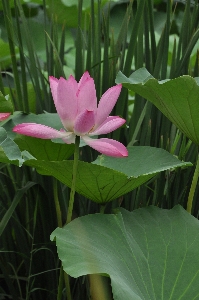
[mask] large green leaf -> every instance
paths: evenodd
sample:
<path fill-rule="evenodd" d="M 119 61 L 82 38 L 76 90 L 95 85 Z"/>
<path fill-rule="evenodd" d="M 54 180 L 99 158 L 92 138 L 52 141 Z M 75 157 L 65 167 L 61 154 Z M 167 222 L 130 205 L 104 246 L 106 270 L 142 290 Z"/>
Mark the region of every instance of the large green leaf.
<path fill-rule="evenodd" d="M 177 206 L 171 210 L 163 210 L 153 206 L 129 212 L 123 209 L 117 215 L 101 215 L 103 214 L 89 215 L 76 219 L 63 228 L 57 228 L 51 235 L 51 241 L 56 237 L 59 258 L 61 259 L 64 269 L 71 276 L 76 277 L 87 274 L 103 273 L 110 275 L 113 294 L 115 300 L 146 300 L 151 299 L 164 300 L 176 300 L 199 299 L 199 258 L 198 254 L 199 244 L 199 221 L 185 211 L 181 206 Z"/>
<path fill-rule="evenodd" d="M 47 8 L 48 13 L 50 17 L 54 16 L 55 17 L 57 22 L 61 24 L 65 23 L 64 24 L 68 27 L 71 27 L 76 28 L 78 25 L 78 1 L 76 0 L 58 0 L 54 1 L 50 0 L 46 0 Z M 82 26 L 86 26 L 85 25 L 87 21 L 87 26 L 88 26 L 90 19 L 91 5 L 91 1 L 89 0 L 86 0 L 82 1 Z M 110 4 L 108 0 L 100 0 L 100 4 L 102 8 L 106 3 Z M 98 4 L 98 0 L 94 0 L 94 6 Z M 118 0 L 113 0 L 116 1 Z"/>
<path fill-rule="evenodd" d="M 192 164 L 182 162 L 164 150 L 150 147 L 128 147 L 129 155 L 127 158 L 122 158 L 118 159 L 104 156 L 100 156 L 93 164 L 80 161 L 78 163 L 78 172 L 76 182 L 76 191 L 88 198 L 98 203 L 105 203 L 113 200 L 123 195 L 141 185 L 157 174 L 158 172 L 177 167 L 189 166 Z M 57 161 L 27 160 L 25 164 L 36 168 L 40 174 L 53 176 L 71 188 L 72 178 L 73 161 Z"/>
<path fill-rule="evenodd" d="M 179 167 L 187 166 L 191 166 L 191 164 L 186 162 L 186 163 L 180 161 L 174 156 L 162 149 L 153 147 L 145 146 L 138 146 L 134 147 L 128 147 L 128 151 L 129 153 L 128 157 L 124 158 L 117 158 L 109 157 L 104 155 L 98 156 L 97 160 L 92 163 L 96 164 L 116 170 L 125 174 L 130 177 L 134 176 L 134 178 L 138 177 L 142 175 L 146 175 L 160 172 L 169 169 Z"/>
<path fill-rule="evenodd" d="M 50 140 L 39 139 L 21 135 L 16 137 L 14 141 L 16 142 L 19 147 L 21 151 L 28 151 L 32 156 L 38 160 L 53 161 L 60 161 L 68 159 L 73 155 L 74 151 L 74 144 L 69 145 L 65 144 L 54 143 Z"/>
<path fill-rule="evenodd" d="M 68 3 L 70 4 L 66 6 L 64 2 L 66 1 L 57 0 L 57 1 L 48 0 L 46 1 L 47 7 L 47 11 L 50 17 L 52 17 L 53 16 L 57 23 L 64 24 L 68 27 L 73 27 L 73 28 L 77 27 L 78 23 L 78 12 L 77 5 L 71 5 L 71 3 Z M 85 21 L 85 11 L 82 11 L 83 17 Z"/>
<path fill-rule="evenodd" d="M 132 90 L 151 102 L 172 122 L 189 138 L 195 143 L 199 146 L 199 120 L 198 116 L 199 108 L 199 104 L 198 97 L 199 93 L 198 78 L 193 78 L 187 75 L 175 79 L 169 80 L 159 81 L 153 78 L 149 72 L 145 68 L 141 68 L 135 72 L 128 78 L 119 71 L 116 81 L 117 83 L 121 83 L 130 90 Z"/>
<path fill-rule="evenodd" d="M 43 0 L 33 0 L 35 1 L 29 0 L 20 0 L 20 1 L 21 4 L 25 4 L 29 2 L 36 3 L 40 4 L 41 5 L 43 4 Z M 9 0 L 9 4 L 10 8 L 14 8 L 15 6 L 15 2 L 16 4 L 15 0 Z M 1 0 L 0 2 L 0 11 L 4 10 L 3 9 L 3 5 Z"/>

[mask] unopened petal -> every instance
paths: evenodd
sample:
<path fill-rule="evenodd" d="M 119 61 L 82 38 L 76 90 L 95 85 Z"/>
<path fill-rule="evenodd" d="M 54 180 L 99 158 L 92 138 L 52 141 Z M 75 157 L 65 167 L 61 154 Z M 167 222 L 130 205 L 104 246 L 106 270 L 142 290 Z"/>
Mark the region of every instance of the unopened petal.
<path fill-rule="evenodd" d="M 80 81 L 78 85 L 78 90 L 77 94 L 78 102 L 78 114 L 82 112 L 82 111 L 86 109 L 92 111 L 90 110 L 96 111 L 97 109 L 97 104 L 96 91 L 94 82 L 93 78 L 91 78 L 88 72 L 85 72 Z"/>
<path fill-rule="evenodd" d="M 106 134 L 111 132 L 117 129 L 123 125 L 126 121 L 126 120 L 117 116 L 110 116 L 95 130 L 90 132 L 89 135 L 95 135 Z"/>
<path fill-rule="evenodd" d="M 63 79 L 65 78 L 60 78 L 57 87 L 57 101 L 55 101 L 55 103 L 56 109 L 64 126 L 67 130 L 72 131 L 72 130 L 77 113 L 77 97 L 76 95 L 78 86 L 76 81 L 73 76 L 70 76 L 68 80 Z"/>
<path fill-rule="evenodd" d="M 10 116 L 10 113 L 0 113 L 0 121 L 2 121 L 6 119 Z"/>
<path fill-rule="evenodd" d="M 117 85 L 112 87 L 107 90 L 102 96 L 98 105 L 97 111 L 95 124 L 95 128 L 96 128 L 104 122 L 111 112 L 116 103 L 121 91 L 122 85 L 120 84 Z"/>
<path fill-rule="evenodd" d="M 31 123 L 23 123 L 15 126 L 13 129 L 14 132 L 24 135 L 38 138 L 45 139 L 64 138 L 68 133 L 64 131 L 65 132 L 61 132 L 57 130 L 47 126 L 41 124 Z"/>
<path fill-rule="evenodd" d="M 74 133 L 77 135 L 83 135 L 87 133 L 91 130 L 94 125 L 95 120 L 95 116 L 94 111 L 92 111 L 84 110 L 77 118 L 75 122 L 74 129 Z"/>
<path fill-rule="evenodd" d="M 128 156 L 128 152 L 125 146 L 121 143 L 117 141 L 110 139 L 106 138 L 98 139 L 92 139 L 87 136 L 83 136 L 82 138 L 87 145 L 88 145 L 99 152 L 108 156 L 117 157 L 126 157 Z"/>

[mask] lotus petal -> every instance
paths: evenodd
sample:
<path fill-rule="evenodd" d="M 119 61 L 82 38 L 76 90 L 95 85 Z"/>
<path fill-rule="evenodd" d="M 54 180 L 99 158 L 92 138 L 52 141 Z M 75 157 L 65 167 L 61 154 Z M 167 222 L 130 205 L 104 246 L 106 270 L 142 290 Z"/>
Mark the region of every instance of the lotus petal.
<path fill-rule="evenodd" d="M 60 78 L 57 87 L 57 101 L 55 101 L 55 103 L 56 109 L 64 126 L 68 131 L 72 131 L 73 129 L 75 119 L 77 115 L 78 108 L 77 103 L 77 97 L 76 95 L 78 86 L 76 81 L 73 76 L 70 76 L 68 80 L 63 79 L 65 78 Z"/>
<path fill-rule="evenodd" d="M 78 85 L 78 90 L 77 94 L 78 102 L 78 114 L 85 110 L 86 109 L 90 111 L 96 111 L 97 109 L 97 102 L 95 86 L 93 78 L 91 78 L 88 72 L 85 72 L 80 81 Z"/>
<path fill-rule="evenodd" d="M 87 145 L 88 145 L 99 152 L 108 156 L 117 157 L 124 157 L 128 156 L 128 152 L 125 146 L 121 143 L 117 141 L 110 139 L 106 138 L 96 139 L 89 138 L 88 136 L 83 136 L 82 138 Z"/>
<path fill-rule="evenodd" d="M 6 119 L 10 116 L 11 113 L 0 113 L 0 121 L 2 121 Z"/>
<path fill-rule="evenodd" d="M 104 122 L 111 112 L 117 101 L 121 91 L 122 86 L 123 85 L 119 84 L 108 89 L 102 96 L 98 105 L 96 116 L 95 124 L 95 128 L 94 129 L 96 128 Z"/>
<path fill-rule="evenodd" d="M 98 128 L 93 131 L 92 131 L 88 134 L 92 136 L 95 135 L 106 134 L 111 132 L 117 129 L 121 126 L 126 122 L 126 120 L 117 116 L 109 116 Z"/>
<path fill-rule="evenodd" d="M 68 133 L 64 131 L 59 131 L 50 127 L 44 125 L 33 123 L 23 123 L 16 125 L 13 129 L 13 131 L 20 134 L 34 137 L 38 138 L 47 139 L 62 138 L 67 137 Z"/>

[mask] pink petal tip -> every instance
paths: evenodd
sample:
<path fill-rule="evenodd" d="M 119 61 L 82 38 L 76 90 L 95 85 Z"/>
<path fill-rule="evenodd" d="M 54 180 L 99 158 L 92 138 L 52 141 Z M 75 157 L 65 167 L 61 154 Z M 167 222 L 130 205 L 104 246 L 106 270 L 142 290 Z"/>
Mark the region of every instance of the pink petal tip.
<path fill-rule="evenodd" d="M 0 121 L 6 120 L 10 115 L 12 113 L 0 113 Z"/>

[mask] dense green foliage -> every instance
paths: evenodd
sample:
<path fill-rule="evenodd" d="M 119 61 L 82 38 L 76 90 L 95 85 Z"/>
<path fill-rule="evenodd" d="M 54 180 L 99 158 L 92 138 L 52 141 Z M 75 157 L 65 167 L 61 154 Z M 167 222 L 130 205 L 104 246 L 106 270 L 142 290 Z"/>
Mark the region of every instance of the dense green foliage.
<path fill-rule="evenodd" d="M 98 153 L 83 144 L 80 153 L 79 194 L 75 195 L 73 218 L 79 217 L 100 212 L 100 202 L 108 202 L 104 209 L 107 214 L 120 206 L 130 211 L 151 205 L 166 209 L 170 209 L 179 204 L 186 209 L 190 189 L 198 153 L 198 134 L 195 130 L 199 123 L 187 115 L 185 105 L 189 105 L 190 92 L 194 93 L 191 113 L 197 117 L 197 99 L 194 94 L 198 91 L 197 78 L 195 85 L 195 93 L 192 88 L 187 96 L 179 86 L 177 90 L 168 83 L 170 90 L 174 89 L 174 98 L 167 99 L 168 89 L 164 90 L 164 85 L 159 84 L 158 80 L 172 79 L 182 75 L 199 76 L 198 44 L 199 32 L 199 8 L 198 1 L 166 1 L 158 0 L 112 1 L 76 0 L 66 1 L 57 0 L 13 1 L 2 0 L 0 4 L 0 92 L 0 112 L 9 112 L 14 113 L 8 120 L 1 122 L 0 133 L 0 269 L 0 299 L 56 299 L 59 282 L 64 280 L 60 275 L 60 263 L 54 241 L 50 241 L 50 235 L 57 226 L 61 227 L 65 224 L 70 190 L 70 176 L 74 149 L 73 144 L 66 148 L 64 144 L 15 135 L 12 131 L 13 126 L 25 119 L 55 127 L 60 125 L 49 88 L 48 75 L 68 77 L 72 73 L 78 81 L 84 71 L 88 70 L 95 81 L 98 99 L 107 89 L 115 84 L 116 77 L 132 91 L 124 88 L 112 114 L 123 116 L 127 121 L 127 125 L 108 135 L 133 149 L 139 146 L 163 148 L 154 150 L 152 162 L 147 151 L 143 155 L 143 159 L 138 155 L 143 153 L 137 148 L 136 169 L 131 170 L 130 166 L 131 160 L 126 162 L 128 174 L 120 173 L 122 166 L 113 167 L 111 159 L 97 158 Z M 70 278 L 72 300 L 89 299 L 88 277 Z M 158 106 L 159 94 L 155 102 L 149 90 L 154 88 L 163 96 L 160 102 L 166 99 L 175 107 L 175 102 L 182 101 L 183 118 L 175 115 L 173 106 L 167 113 Z M 110 194 L 112 186 L 108 190 L 105 201 L 100 201 L 104 196 L 100 194 L 100 189 L 106 184 L 105 168 L 111 168 L 111 176 L 118 179 L 118 192 L 115 197 Z M 167 149 L 171 158 L 176 159 L 158 170 L 158 153 Z M 89 188 L 81 178 L 85 178 L 84 165 L 94 161 L 86 171 L 88 178 L 97 173 L 90 181 L 94 187 L 95 199 L 89 193 Z M 145 79 L 141 73 L 129 83 L 126 79 L 136 70 L 144 66 L 150 74 Z M 197 219 L 199 211 L 198 198 L 199 190 L 197 184 L 192 205 L 192 213 Z M 63 299 L 68 299 L 67 290 L 63 284 Z M 193 84 L 194 79 L 186 76 L 174 80 L 190 80 Z M 135 183 L 129 182 L 129 176 L 134 176 Z M 53 175 L 53 169 L 56 174 L 55 178 L 45 175 Z M 194 229 L 190 235 L 194 240 Z M 192 294 L 197 298 L 198 290 Z M 182 127 L 188 120 L 189 126 Z M 189 220 L 192 227 L 193 217 Z M 67 174 L 62 176 L 64 168 Z M 105 268 L 99 272 L 108 272 Z M 149 82 L 148 78 L 156 78 Z M 58 163 L 64 159 L 63 165 Z M 128 213 L 121 209 L 122 214 Z M 123 187 L 128 183 L 128 188 Z M 137 172 L 140 167 L 142 171 Z M 160 111 L 153 104 L 157 105 Z"/>

